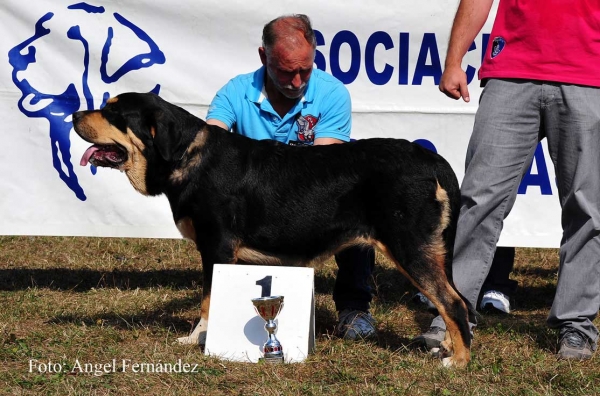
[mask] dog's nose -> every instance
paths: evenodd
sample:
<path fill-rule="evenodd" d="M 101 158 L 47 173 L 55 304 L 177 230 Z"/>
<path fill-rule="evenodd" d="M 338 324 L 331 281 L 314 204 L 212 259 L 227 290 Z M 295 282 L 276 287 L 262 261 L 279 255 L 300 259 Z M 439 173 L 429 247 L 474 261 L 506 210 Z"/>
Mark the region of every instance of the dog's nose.
<path fill-rule="evenodd" d="M 74 124 L 78 122 L 83 116 L 83 111 L 78 111 L 72 114 L 72 121 Z"/>

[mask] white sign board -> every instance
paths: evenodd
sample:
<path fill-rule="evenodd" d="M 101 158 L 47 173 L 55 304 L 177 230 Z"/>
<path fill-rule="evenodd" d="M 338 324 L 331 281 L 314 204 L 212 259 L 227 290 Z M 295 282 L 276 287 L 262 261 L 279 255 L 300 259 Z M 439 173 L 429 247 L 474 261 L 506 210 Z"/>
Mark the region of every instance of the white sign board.
<path fill-rule="evenodd" d="M 264 327 L 266 322 L 256 313 L 251 299 L 271 295 L 284 296 L 284 305 L 275 321 L 277 325 L 276 337 L 282 343 L 285 362 L 302 362 L 314 347 L 314 269 L 293 267 L 216 264 L 213 273 L 211 298 L 205 354 L 228 360 L 247 362 L 258 362 L 262 355 L 262 347 L 269 336 Z"/>

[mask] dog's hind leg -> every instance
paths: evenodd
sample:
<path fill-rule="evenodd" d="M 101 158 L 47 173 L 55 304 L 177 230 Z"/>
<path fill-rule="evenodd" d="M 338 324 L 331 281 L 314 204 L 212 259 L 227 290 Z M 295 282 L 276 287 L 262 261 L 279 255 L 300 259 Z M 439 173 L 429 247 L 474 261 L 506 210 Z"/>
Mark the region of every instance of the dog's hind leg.
<path fill-rule="evenodd" d="M 435 305 L 446 324 L 446 339 L 441 345 L 452 355 L 443 360 L 444 366 L 465 367 L 470 359 L 470 345 L 471 339 L 468 321 L 468 309 L 462 298 L 452 285 L 446 275 L 445 266 L 446 254 L 445 249 L 439 248 L 440 244 L 428 244 L 419 246 L 414 237 L 406 236 L 403 240 L 403 246 L 411 246 L 405 250 L 398 244 L 388 246 L 382 243 L 376 243 L 377 248 L 382 251 L 413 284 L 422 293 Z"/>

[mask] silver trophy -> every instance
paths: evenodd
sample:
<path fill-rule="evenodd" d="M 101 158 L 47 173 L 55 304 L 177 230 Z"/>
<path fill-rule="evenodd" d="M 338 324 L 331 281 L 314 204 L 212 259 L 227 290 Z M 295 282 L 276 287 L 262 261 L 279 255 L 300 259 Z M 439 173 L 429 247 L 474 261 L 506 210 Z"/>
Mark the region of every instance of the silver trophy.
<path fill-rule="evenodd" d="M 283 307 L 284 296 L 270 296 L 265 297 L 255 298 L 251 300 L 258 315 L 262 317 L 266 322 L 265 329 L 268 333 L 268 338 L 263 347 L 264 361 L 272 363 L 284 363 L 284 355 L 282 345 L 276 337 L 275 334 L 277 327 L 275 319 Z"/>

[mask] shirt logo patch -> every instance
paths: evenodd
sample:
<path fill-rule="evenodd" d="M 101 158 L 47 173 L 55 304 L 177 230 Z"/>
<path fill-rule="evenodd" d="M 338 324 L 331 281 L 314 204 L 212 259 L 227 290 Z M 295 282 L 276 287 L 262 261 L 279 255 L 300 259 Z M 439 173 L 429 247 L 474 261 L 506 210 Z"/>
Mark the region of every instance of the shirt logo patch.
<path fill-rule="evenodd" d="M 314 140 L 314 129 L 319 120 L 320 119 L 312 115 L 301 115 L 295 120 L 298 125 L 298 129 L 297 136 L 299 141 L 305 144 L 312 144 Z"/>
<path fill-rule="evenodd" d="M 491 56 L 492 59 L 499 55 L 500 53 L 504 48 L 506 44 L 505 40 L 501 37 L 495 37 L 492 43 Z"/>

